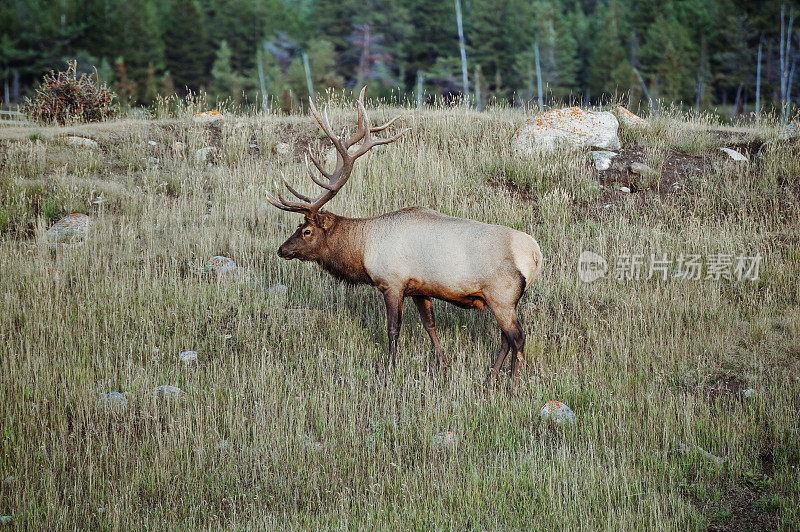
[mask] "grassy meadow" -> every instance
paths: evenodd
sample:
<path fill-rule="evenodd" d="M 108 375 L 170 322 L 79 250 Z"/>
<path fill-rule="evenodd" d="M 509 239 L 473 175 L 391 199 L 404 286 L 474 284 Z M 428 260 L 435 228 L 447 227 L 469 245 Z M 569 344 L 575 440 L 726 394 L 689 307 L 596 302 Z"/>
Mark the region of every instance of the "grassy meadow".
<path fill-rule="evenodd" d="M 270 207 L 264 193 L 279 185 L 281 172 L 303 191 L 317 193 L 304 171 L 303 148 L 328 149 L 312 117 L 228 114 L 218 125 L 192 124 L 190 110 L 156 117 L 60 127 L 25 125 L 0 129 L 0 511 L 19 529 L 298 529 L 799 529 L 800 517 L 800 150 L 796 141 L 775 141 L 754 155 L 762 141 L 779 136 L 776 126 L 722 127 L 711 118 L 670 112 L 654 119 L 647 132 L 622 131 L 624 150 L 656 171 L 657 177 L 636 176 L 621 166 L 597 173 L 585 149 L 520 157 L 511 152 L 511 135 L 527 115 L 520 109 L 496 108 L 481 112 L 459 107 L 418 110 L 371 106 L 371 118 L 377 125 L 399 112 L 412 133 L 358 161 L 350 182 L 326 208 L 346 216 L 371 216 L 412 205 L 515 228 L 535 236 L 544 254 L 544 269 L 518 308 L 528 338 L 518 393 L 511 393 L 506 372 L 493 392 L 482 385 L 500 336 L 492 315 L 434 302 L 439 334 L 452 366 L 445 380 L 435 368 L 428 339 L 412 302 L 407 300 L 396 367 L 385 379 L 375 376 L 387 348 L 383 301 L 376 289 L 341 285 L 312 264 L 280 260 L 275 252 L 302 218 Z M 614 280 L 615 259 L 632 254 L 762 256 L 757 280 L 678 279 L 671 268 L 667 278 Z M 89 214 L 93 223 L 86 244 L 51 247 L 45 229 L 71 211 Z M 591 284 L 577 279 L 578 256 L 587 249 L 606 257 L 610 273 Z M 538 414 L 548 400 L 561 400 L 575 411 L 576 422 L 556 425 Z M 334 104 L 329 112 L 334 128 L 355 127 L 355 106 Z M 234 274 L 212 275 L 203 266 L 214 255 L 233 257 L 239 268 Z M 98 148 L 68 146 L 59 139 L 67 134 L 93 137 Z M 157 385 L 178 385 L 186 394 L 174 400 L 153 396 Z M 125 394 L 127 406 L 112 410 L 101 400 L 111 390 Z M 719 146 L 736 147 L 749 155 L 749 162 L 732 162 Z M 444 430 L 454 432 L 455 443 L 439 446 L 433 437 Z M 217 146 L 208 162 L 195 160 L 195 149 Z M 178 360 L 185 349 L 199 352 L 197 364 Z M 278 142 L 290 142 L 292 154 L 278 155 Z"/>

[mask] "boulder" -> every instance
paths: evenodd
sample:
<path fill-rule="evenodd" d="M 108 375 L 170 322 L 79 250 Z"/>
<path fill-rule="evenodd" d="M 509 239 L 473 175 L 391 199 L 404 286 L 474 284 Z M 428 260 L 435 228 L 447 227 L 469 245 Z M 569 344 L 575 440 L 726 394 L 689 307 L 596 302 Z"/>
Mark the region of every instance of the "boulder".
<path fill-rule="evenodd" d="M 619 123 L 614 115 L 608 112 L 597 112 L 584 110 L 578 107 L 571 107 L 544 112 L 532 117 L 515 132 L 512 143 L 515 150 L 519 153 L 531 153 L 541 149 L 551 149 L 561 145 L 577 147 L 587 147 L 591 146 L 611 150 L 617 150 L 621 147 L 618 135 Z"/>
<path fill-rule="evenodd" d="M 621 106 L 618 106 L 611 111 L 616 117 L 621 125 L 633 129 L 642 129 L 646 128 L 648 124 L 645 120 Z"/>
<path fill-rule="evenodd" d="M 73 243 L 85 241 L 89 231 L 90 224 L 90 220 L 87 215 L 79 213 L 73 213 L 61 219 L 48 229 L 46 234 L 49 240 L 53 243 Z"/>

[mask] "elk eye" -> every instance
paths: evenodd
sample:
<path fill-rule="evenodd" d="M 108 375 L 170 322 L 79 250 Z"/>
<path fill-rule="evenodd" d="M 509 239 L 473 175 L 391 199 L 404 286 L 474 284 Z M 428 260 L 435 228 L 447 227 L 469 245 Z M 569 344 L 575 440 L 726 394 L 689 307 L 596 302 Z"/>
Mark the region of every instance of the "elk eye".
<path fill-rule="evenodd" d="M 309 229 L 307 229 L 303 231 L 303 235 L 306 236 L 310 236 L 312 231 Z"/>

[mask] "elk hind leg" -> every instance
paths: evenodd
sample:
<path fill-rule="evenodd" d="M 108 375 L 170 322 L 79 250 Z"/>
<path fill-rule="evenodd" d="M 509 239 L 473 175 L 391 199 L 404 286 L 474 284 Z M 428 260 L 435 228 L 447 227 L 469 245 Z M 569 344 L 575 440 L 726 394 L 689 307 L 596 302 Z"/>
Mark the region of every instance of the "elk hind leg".
<path fill-rule="evenodd" d="M 435 320 L 431 298 L 424 296 L 412 296 L 415 304 L 419 312 L 423 326 L 431 339 L 438 367 L 443 370 L 447 369 L 448 362 L 442 348 L 436 329 Z"/>
<path fill-rule="evenodd" d="M 511 377 L 515 390 L 518 385 L 519 371 L 519 364 L 523 357 L 524 346 L 525 342 L 525 334 L 516 315 L 516 304 L 507 306 L 494 304 L 490 306 L 501 329 L 505 344 L 501 344 L 501 350 L 505 347 L 507 352 L 503 353 L 502 351 L 490 373 L 489 378 L 492 384 L 496 379 L 505 359 L 507 353 L 511 353 Z"/>

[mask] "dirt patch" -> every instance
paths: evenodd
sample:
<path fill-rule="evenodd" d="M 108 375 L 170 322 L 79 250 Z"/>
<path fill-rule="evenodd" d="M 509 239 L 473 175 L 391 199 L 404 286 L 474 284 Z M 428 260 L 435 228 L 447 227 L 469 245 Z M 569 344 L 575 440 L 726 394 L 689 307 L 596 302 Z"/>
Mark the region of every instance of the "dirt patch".
<path fill-rule="evenodd" d="M 719 499 L 705 504 L 701 510 L 710 520 L 709 530 L 717 532 L 747 530 L 764 530 L 777 529 L 779 522 L 775 510 L 765 503 L 768 499 L 759 487 L 761 478 L 754 478 L 751 486 L 731 483 L 722 486 Z"/>
<path fill-rule="evenodd" d="M 671 193 L 675 191 L 675 185 L 683 183 L 693 177 L 698 177 L 712 168 L 712 158 L 708 156 L 694 156 L 678 150 L 670 150 L 665 156 L 665 160 L 661 169 L 656 189 L 662 195 Z M 613 158 L 611 166 L 608 170 L 597 172 L 599 180 L 603 186 L 617 188 L 621 186 L 626 186 L 634 193 L 640 191 L 640 176 L 632 171 L 631 163 L 642 163 L 647 161 L 647 154 L 643 148 L 638 146 L 624 148 L 619 151 L 619 155 Z"/>

